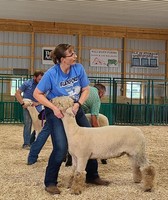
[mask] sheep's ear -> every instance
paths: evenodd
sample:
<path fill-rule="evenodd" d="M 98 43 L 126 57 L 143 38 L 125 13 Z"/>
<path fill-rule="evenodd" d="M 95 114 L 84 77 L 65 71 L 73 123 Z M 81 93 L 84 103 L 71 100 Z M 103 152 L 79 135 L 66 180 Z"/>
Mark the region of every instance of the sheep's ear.
<path fill-rule="evenodd" d="M 72 107 L 69 107 L 66 111 L 66 113 L 70 115 L 71 116 L 75 116 L 72 110 Z"/>

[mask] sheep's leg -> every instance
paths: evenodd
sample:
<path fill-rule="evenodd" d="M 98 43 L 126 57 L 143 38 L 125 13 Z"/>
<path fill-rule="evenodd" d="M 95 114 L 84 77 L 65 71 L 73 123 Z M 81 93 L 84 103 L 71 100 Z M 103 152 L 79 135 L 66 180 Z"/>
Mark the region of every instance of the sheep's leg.
<path fill-rule="evenodd" d="M 83 159 L 85 158 L 78 158 L 77 161 L 76 171 L 74 175 L 72 184 L 71 189 L 71 193 L 74 194 L 81 194 L 81 193 L 83 190 L 85 186 L 85 177 L 86 173 L 85 170 L 88 159 L 89 158 Z"/>
<path fill-rule="evenodd" d="M 153 166 L 149 165 L 148 166 L 143 168 L 142 172 L 143 186 L 143 190 L 146 192 L 150 192 L 152 189 L 154 185 L 155 172 L 155 168 Z"/>
<path fill-rule="evenodd" d="M 133 169 L 133 179 L 135 183 L 140 183 L 142 179 L 142 174 L 139 166 L 135 166 L 134 164 Z"/>
<path fill-rule="evenodd" d="M 135 159 L 131 158 L 134 160 L 132 160 L 133 174 L 133 179 L 135 183 L 140 183 L 142 179 L 142 174 L 140 168 L 140 166 L 138 164 L 136 159 L 134 158 Z"/>
<path fill-rule="evenodd" d="M 71 188 L 72 186 L 73 181 L 75 173 L 75 168 L 72 169 L 72 174 L 70 176 L 68 184 L 68 188 Z"/>
<path fill-rule="evenodd" d="M 69 188 L 71 188 L 73 182 L 74 176 L 76 170 L 77 162 L 76 158 L 73 156 L 72 157 L 72 173 L 69 180 L 68 187 Z"/>
<path fill-rule="evenodd" d="M 140 182 L 142 178 L 143 181 L 143 190 L 146 191 L 151 191 L 153 187 L 154 183 L 155 171 L 154 167 L 150 165 L 149 164 L 148 160 L 147 160 L 144 152 L 142 152 L 136 155 L 137 156 L 132 157 L 133 168 L 133 172 L 134 182 L 138 183 L 139 182 Z"/>
<path fill-rule="evenodd" d="M 86 172 L 77 172 L 77 170 L 74 174 L 73 180 L 71 188 L 71 194 L 75 194 L 77 195 L 82 193 L 80 192 L 82 192 L 85 185 L 85 180 L 84 182 L 85 178 Z"/>
<path fill-rule="evenodd" d="M 133 179 L 135 183 L 140 183 L 142 179 L 142 174 L 140 169 L 140 165 L 138 164 L 138 160 L 140 160 L 136 157 L 138 156 L 130 156 L 128 155 L 132 163 L 133 175 Z"/>

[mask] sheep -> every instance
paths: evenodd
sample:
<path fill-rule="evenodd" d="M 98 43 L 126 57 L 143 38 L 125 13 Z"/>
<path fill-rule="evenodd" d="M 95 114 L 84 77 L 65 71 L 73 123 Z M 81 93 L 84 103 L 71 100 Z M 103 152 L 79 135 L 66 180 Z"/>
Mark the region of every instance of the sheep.
<path fill-rule="evenodd" d="M 33 103 L 32 100 L 24 98 L 23 101 L 26 106 L 28 111 L 29 111 L 32 121 L 33 128 L 37 134 L 40 133 L 41 129 L 42 129 L 42 125 L 41 120 L 38 119 L 38 117 L 39 113 L 35 107 L 36 106 L 32 106 Z"/>
<path fill-rule="evenodd" d="M 69 151 L 72 156 L 73 164 L 73 173 L 70 180 L 70 184 L 72 194 L 79 194 L 83 191 L 85 183 L 85 170 L 88 159 L 100 159 L 104 158 L 105 159 L 119 157 L 125 154 L 129 156 L 130 160 L 132 161 L 133 173 L 133 179 L 135 183 L 140 183 L 143 179 L 143 191 L 151 191 L 154 185 L 155 169 L 149 162 L 146 157 L 145 150 L 145 139 L 141 129 L 136 127 L 126 126 L 109 126 L 94 128 L 82 127 L 78 126 L 76 122 L 74 113 L 72 111 L 72 106 L 65 111 L 63 111 L 64 116 L 62 119 L 64 126 L 68 142 L 69 147 Z"/>
<path fill-rule="evenodd" d="M 109 126 L 109 122 L 107 117 L 104 115 L 100 113 L 99 112 L 98 119 L 99 124 L 100 128 L 102 126 Z M 90 123 L 91 123 L 91 115 L 92 114 L 89 113 L 85 114 L 85 115 Z"/>

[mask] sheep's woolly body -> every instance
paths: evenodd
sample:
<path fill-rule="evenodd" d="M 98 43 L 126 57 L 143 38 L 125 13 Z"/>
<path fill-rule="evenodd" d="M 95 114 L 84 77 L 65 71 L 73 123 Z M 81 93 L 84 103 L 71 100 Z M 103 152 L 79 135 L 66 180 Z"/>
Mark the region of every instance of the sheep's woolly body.
<path fill-rule="evenodd" d="M 145 152 L 145 139 L 142 132 L 139 128 L 127 126 L 109 126 L 94 128 L 79 127 L 76 122 L 75 117 L 72 111 L 72 108 L 68 108 L 64 113 L 63 122 L 67 137 L 69 147 L 69 151 L 72 156 L 73 164 L 74 170 L 75 168 L 75 173 L 81 173 L 85 170 L 88 159 L 93 158 L 109 158 L 121 156 L 126 153 L 130 158 L 132 162 L 133 170 L 133 177 L 135 183 L 140 182 L 143 178 L 144 191 L 150 191 L 153 187 L 153 182 L 155 174 L 154 167 L 150 165 L 146 157 Z M 76 183 L 80 188 L 78 194 L 81 193 L 81 185 L 79 186 L 79 183 Z M 71 193 L 77 194 L 77 188 L 75 186 L 75 191 Z M 74 186 L 74 180 L 73 182 L 73 188 Z M 75 180 L 75 174 L 74 177 Z"/>
<path fill-rule="evenodd" d="M 106 158 L 117 157 L 121 155 L 125 152 L 129 155 L 137 154 L 135 153 L 139 152 L 139 149 L 145 148 L 144 144 L 145 145 L 143 136 L 140 131 L 140 130 L 134 127 L 119 127 L 107 126 L 109 127 L 104 127 L 94 128 L 94 132 L 93 133 L 93 128 L 85 128 L 79 127 L 78 132 L 80 132 L 80 134 L 78 137 L 82 138 L 82 143 L 89 140 L 91 142 L 87 142 L 83 144 L 82 144 L 88 151 L 92 152 L 92 153 L 89 158 Z M 67 137 L 72 137 L 72 135 L 69 135 L 69 132 Z M 134 152 L 132 152 L 133 146 L 134 148 Z"/>

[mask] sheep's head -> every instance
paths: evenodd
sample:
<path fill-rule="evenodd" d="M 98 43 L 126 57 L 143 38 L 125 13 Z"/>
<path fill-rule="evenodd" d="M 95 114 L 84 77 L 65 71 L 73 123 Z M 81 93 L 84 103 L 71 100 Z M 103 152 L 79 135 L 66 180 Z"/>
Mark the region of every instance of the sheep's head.
<path fill-rule="evenodd" d="M 26 107 L 31 106 L 32 106 L 33 103 L 32 100 L 25 98 L 23 98 L 23 101 Z"/>
<path fill-rule="evenodd" d="M 62 97 L 57 97 L 53 98 L 51 102 L 62 111 L 64 111 L 68 108 L 71 107 L 71 110 L 74 103 L 74 100 L 68 96 L 60 96 Z"/>
<path fill-rule="evenodd" d="M 69 109 L 65 109 L 67 110 L 63 113 L 66 114 L 71 117 L 75 117 L 75 115 L 72 110 L 72 107 L 67 108 Z"/>

